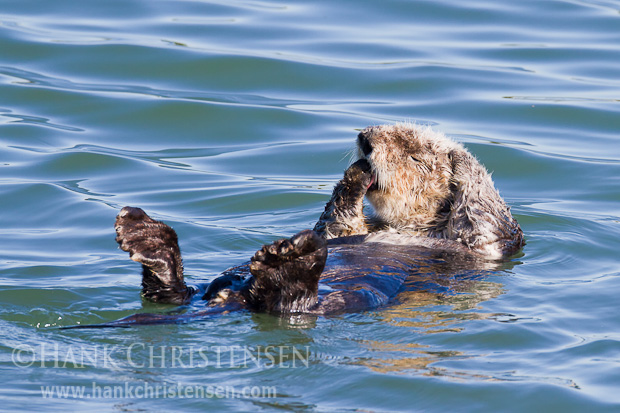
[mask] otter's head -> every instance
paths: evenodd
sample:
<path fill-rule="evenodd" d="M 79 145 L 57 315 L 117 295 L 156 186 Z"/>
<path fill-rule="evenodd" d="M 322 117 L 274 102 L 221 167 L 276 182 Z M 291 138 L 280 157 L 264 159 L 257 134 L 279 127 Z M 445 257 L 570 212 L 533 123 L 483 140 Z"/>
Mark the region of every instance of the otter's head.
<path fill-rule="evenodd" d="M 402 124 L 368 127 L 359 134 L 357 140 L 358 154 L 360 159 L 366 159 L 370 166 L 375 181 L 367 193 L 367 198 L 374 208 L 378 219 L 394 227 L 405 227 L 422 231 L 438 225 L 449 209 L 452 198 L 450 183 L 453 171 L 451 155 L 455 150 L 464 151 L 460 145 L 448 139 L 444 135 L 420 126 Z"/>

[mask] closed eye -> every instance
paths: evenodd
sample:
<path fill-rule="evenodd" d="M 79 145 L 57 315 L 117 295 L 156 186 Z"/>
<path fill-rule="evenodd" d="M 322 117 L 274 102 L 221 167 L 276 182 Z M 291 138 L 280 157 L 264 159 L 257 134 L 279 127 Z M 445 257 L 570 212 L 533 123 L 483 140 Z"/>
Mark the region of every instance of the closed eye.
<path fill-rule="evenodd" d="M 413 156 L 410 156 L 411 159 L 416 162 L 421 163 L 421 162 L 422 161 L 417 158 Z"/>

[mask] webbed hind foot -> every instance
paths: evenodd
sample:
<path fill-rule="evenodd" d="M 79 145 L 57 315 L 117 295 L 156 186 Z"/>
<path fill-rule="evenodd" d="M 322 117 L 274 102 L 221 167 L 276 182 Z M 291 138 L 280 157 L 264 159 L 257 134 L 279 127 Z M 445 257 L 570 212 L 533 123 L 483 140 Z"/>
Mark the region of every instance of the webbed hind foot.
<path fill-rule="evenodd" d="M 141 263 L 143 267 L 142 293 L 144 297 L 154 302 L 180 304 L 187 302 L 193 293 L 193 289 L 187 287 L 184 282 L 182 261 L 176 233 L 172 228 L 162 222 L 151 219 L 141 208 L 125 207 L 119 213 L 115 221 L 116 239 L 121 249 L 130 253 L 130 258 L 134 261 Z"/>
<path fill-rule="evenodd" d="M 327 254 L 327 242 L 315 232 L 310 230 L 305 230 L 288 239 L 283 239 L 262 247 L 251 260 L 250 269 L 253 276 L 252 282 L 245 294 L 247 301 L 253 310 L 276 313 L 291 312 L 305 312 L 317 304 L 318 282 L 325 265 Z"/>

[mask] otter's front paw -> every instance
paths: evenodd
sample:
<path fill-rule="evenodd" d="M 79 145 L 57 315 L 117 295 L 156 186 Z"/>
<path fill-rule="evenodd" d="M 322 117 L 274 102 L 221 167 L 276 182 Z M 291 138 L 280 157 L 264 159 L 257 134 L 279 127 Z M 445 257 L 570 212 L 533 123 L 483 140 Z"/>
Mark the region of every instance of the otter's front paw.
<path fill-rule="evenodd" d="M 122 250 L 129 252 L 131 259 L 143 265 L 143 277 L 142 284 L 144 297 L 153 301 L 178 304 L 185 302 L 191 294 L 191 290 L 186 287 L 183 278 L 183 266 L 176 233 L 172 228 L 162 222 L 153 220 L 141 208 L 124 207 L 117 216 L 115 224 L 116 239 Z"/>
<path fill-rule="evenodd" d="M 251 260 L 250 269 L 254 279 L 248 291 L 247 296 L 248 301 L 255 311 L 280 312 L 297 312 L 306 311 L 317 303 L 318 281 L 324 268 L 327 255 L 327 248 L 326 241 L 312 230 L 305 230 L 288 239 L 283 239 L 262 247 Z"/>
<path fill-rule="evenodd" d="M 367 191 L 375 182 L 375 178 L 372 173 L 370 165 L 366 159 L 360 159 L 351 165 L 345 172 L 343 180 L 347 185 L 349 191 L 358 193 L 362 198 Z"/>
<path fill-rule="evenodd" d="M 359 235 L 368 233 L 366 222 L 363 212 L 363 199 L 367 192 L 375 183 L 375 178 L 371 171 L 370 164 L 363 158 L 354 163 L 346 170 L 343 178 L 335 186 L 331 198 L 326 205 L 324 211 L 313 229 L 326 239 L 355 235 Z"/>

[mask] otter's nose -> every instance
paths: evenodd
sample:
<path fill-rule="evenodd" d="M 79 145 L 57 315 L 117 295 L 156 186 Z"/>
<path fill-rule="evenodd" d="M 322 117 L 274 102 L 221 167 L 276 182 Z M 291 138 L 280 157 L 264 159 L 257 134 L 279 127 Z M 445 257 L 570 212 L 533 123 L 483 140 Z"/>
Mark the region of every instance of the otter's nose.
<path fill-rule="evenodd" d="M 362 133 L 361 132 L 358 136 L 358 146 L 361 150 L 365 156 L 369 156 L 372 151 L 372 147 L 367 137 Z"/>

